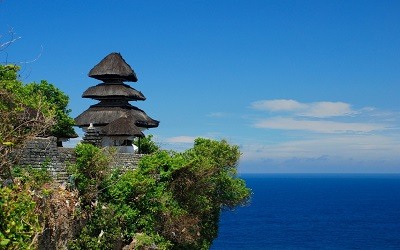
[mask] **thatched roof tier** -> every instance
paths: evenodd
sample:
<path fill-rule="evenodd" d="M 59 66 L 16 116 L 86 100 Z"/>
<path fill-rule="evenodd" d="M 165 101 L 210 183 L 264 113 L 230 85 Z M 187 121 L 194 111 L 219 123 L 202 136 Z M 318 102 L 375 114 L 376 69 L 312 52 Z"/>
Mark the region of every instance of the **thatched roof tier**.
<path fill-rule="evenodd" d="M 105 100 L 101 100 L 100 103 L 95 104 L 90 107 L 118 107 L 125 108 L 129 109 L 134 108 L 136 107 L 132 105 L 127 101 L 125 100 L 115 100 L 103 99 Z"/>
<path fill-rule="evenodd" d="M 91 107 L 75 118 L 75 124 L 80 127 L 88 127 L 92 122 L 94 126 L 104 126 L 122 117 L 129 117 L 133 120 L 135 125 L 142 128 L 151 128 L 158 127 L 159 122 L 149 117 L 144 111 L 133 106 L 127 107 L 119 107 L 117 106 L 113 107 L 109 107 L 93 105 Z"/>
<path fill-rule="evenodd" d="M 98 100 L 107 99 L 114 98 L 112 99 L 121 98 L 130 101 L 142 100 L 146 99 L 144 95 L 139 91 L 125 84 L 116 84 L 102 83 L 95 86 L 90 87 L 83 93 L 82 98 L 89 98 Z"/>
<path fill-rule="evenodd" d="M 137 82 L 137 78 L 135 73 L 132 68 L 128 65 L 122 57 L 120 53 L 114 53 L 116 52 L 110 54 L 98 63 L 95 67 L 91 69 L 88 75 L 90 77 L 107 82 L 112 81 L 126 81 Z"/>
<path fill-rule="evenodd" d="M 135 124 L 135 120 L 130 117 L 122 117 L 112 122 L 103 128 L 101 129 L 100 133 L 101 135 L 112 136 L 129 136 L 144 137 L 144 135 L 141 131 Z"/>

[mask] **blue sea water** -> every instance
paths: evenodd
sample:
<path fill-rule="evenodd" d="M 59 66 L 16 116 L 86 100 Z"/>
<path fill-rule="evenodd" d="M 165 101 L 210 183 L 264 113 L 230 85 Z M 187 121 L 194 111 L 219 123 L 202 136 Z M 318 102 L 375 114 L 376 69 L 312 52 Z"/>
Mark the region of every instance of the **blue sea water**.
<path fill-rule="evenodd" d="M 220 220 L 219 236 L 214 242 L 211 249 L 215 250 L 234 249 L 394 249 L 400 249 L 400 175 L 392 174 L 290 174 L 286 175 L 274 174 L 259 174 L 255 175 L 241 175 L 254 193 L 250 205 L 238 208 L 234 211 L 224 211 Z"/>

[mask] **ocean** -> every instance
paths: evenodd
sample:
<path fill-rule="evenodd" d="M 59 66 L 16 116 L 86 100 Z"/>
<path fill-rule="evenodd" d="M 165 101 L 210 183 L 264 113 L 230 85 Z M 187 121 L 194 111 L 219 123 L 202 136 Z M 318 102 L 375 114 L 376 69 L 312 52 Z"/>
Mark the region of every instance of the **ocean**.
<path fill-rule="evenodd" d="M 254 193 L 248 206 L 238 208 L 233 211 L 224 211 L 220 219 L 219 234 L 211 249 L 216 250 L 253 249 L 400 249 L 400 174 L 245 174 L 241 176 Z"/>

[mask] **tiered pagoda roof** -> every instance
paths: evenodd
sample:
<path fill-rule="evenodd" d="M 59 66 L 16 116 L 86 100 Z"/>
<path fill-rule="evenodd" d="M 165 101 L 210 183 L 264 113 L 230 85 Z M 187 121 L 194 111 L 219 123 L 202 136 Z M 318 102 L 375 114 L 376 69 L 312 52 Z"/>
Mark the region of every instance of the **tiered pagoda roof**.
<path fill-rule="evenodd" d="M 122 82 L 137 82 L 137 78 L 135 73 L 132 68 L 128 65 L 119 53 L 112 53 L 107 56 L 91 70 L 88 75 L 93 78 L 103 81 L 103 82 L 95 86 L 90 87 L 83 93 L 82 97 L 101 101 L 94 105 L 75 118 L 76 125 L 82 128 L 87 128 L 91 123 L 95 127 L 101 127 L 100 135 L 117 136 L 123 135 L 130 136 L 143 136 L 141 129 L 158 127 L 159 121 L 152 119 L 142 110 L 130 104 L 129 101 L 142 101 L 146 99 L 144 95 L 139 91 Z"/>
<path fill-rule="evenodd" d="M 125 99 L 129 101 L 135 101 L 139 100 L 143 101 L 146 100 L 145 96 L 139 91 L 136 90 L 128 85 L 124 84 L 118 84 L 102 83 L 95 86 L 90 87 L 83 93 L 82 97 L 85 98 L 89 98 L 98 100 L 109 99 L 109 97 L 113 97 Z"/>
<path fill-rule="evenodd" d="M 114 136 L 129 136 L 144 137 L 144 135 L 137 126 L 132 123 L 131 120 L 133 118 L 127 117 L 121 117 L 110 123 L 101 130 L 100 133 L 101 135 Z"/>
<path fill-rule="evenodd" d="M 138 80 L 135 73 L 132 68 L 128 65 L 122 57 L 120 53 L 115 53 L 115 52 L 108 55 L 93 68 L 89 72 L 88 76 L 105 82 L 112 81 L 122 81 L 137 82 Z"/>
<path fill-rule="evenodd" d="M 122 105 L 114 106 L 101 106 L 93 105 L 85 111 L 75 119 L 76 125 L 80 127 L 88 127 L 92 123 L 96 127 L 100 126 L 104 126 L 110 123 L 119 118 L 124 117 L 130 117 L 135 125 L 139 127 L 146 128 L 154 128 L 159 126 L 159 122 L 149 117 L 145 112 L 138 108 L 133 106 L 129 107 L 119 107 Z"/>

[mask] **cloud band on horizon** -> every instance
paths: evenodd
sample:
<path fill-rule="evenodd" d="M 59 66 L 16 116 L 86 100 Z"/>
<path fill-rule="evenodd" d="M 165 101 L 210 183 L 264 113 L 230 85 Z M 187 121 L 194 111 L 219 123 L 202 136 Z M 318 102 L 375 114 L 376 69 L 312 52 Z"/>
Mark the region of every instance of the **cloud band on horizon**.
<path fill-rule="evenodd" d="M 287 112 L 299 116 L 311 117 L 322 118 L 340 116 L 347 116 L 356 114 L 359 112 L 354 111 L 349 104 L 342 102 L 331 102 L 327 101 L 308 103 L 301 103 L 295 100 L 289 99 L 275 99 L 273 100 L 264 100 L 253 102 L 251 105 L 252 108 L 259 110 L 267 111 L 272 112 Z"/>
<path fill-rule="evenodd" d="M 374 109 L 364 108 L 360 110 L 353 110 L 350 104 L 342 102 L 331 102 L 327 101 L 307 103 L 303 103 L 290 99 L 275 99 L 273 100 L 264 100 L 253 102 L 251 105 L 252 109 L 270 112 L 278 115 L 259 119 L 253 123 L 253 127 L 257 128 L 287 130 L 300 130 L 318 133 L 367 133 L 384 130 L 390 128 L 389 124 L 379 122 L 363 121 L 359 118 L 363 115 L 368 115 L 367 112 Z"/>

